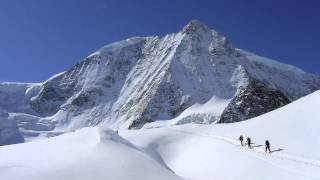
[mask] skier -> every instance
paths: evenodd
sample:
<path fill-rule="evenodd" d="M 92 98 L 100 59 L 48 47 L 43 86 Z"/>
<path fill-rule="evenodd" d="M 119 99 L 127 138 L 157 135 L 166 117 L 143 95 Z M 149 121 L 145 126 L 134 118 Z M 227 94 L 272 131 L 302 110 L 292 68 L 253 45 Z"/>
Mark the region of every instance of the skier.
<path fill-rule="evenodd" d="M 252 148 L 251 144 L 251 140 L 250 137 L 247 137 L 247 141 L 246 142 L 248 146 L 248 148 Z"/>
<path fill-rule="evenodd" d="M 270 147 L 270 143 L 267 139 L 265 142 L 265 150 L 266 154 L 267 152 L 271 153 Z"/>
<path fill-rule="evenodd" d="M 241 143 L 241 146 L 243 146 L 243 137 L 244 136 L 240 135 L 239 139 Z"/>

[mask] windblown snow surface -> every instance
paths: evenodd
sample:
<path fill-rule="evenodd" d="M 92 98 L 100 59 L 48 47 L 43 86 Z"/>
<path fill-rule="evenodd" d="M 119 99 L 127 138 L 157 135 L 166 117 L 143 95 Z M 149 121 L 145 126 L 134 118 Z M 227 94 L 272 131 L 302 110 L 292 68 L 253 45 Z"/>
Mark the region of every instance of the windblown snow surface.
<path fill-rule="evenodd" d="M 71 180 L 108 179 L 138 180 L 145 179 L 151 180 L 156 179 L 237 180 L 309 180 L 320 179 L 320 142 L 319 138 L 320 98 L 320 90 L 281 108 L 253 119 L 237 123 L 204 125 L 192 124 L 169 126 L 160 128 L 133 130 L 119 130 L 119 136 L 116 132 L 100 127 L 86 128 L 49 139 L 40 141 L 0 147 L 0 171 L 1 179 L 10 180 L 41 180 L 45 179 L 54 180 L 67 179 Z M 252 149 L 241 147 L 237 139 L 240 134 L 251 137 L 254 143 Z M 272 154 L 265 154 L 263 143 L 267 138 L 271 143 Z M 203 111 L 204 107 L 200 107 L 200 111 Z M 195 107 L 193 112 L 199 111 Z"/>

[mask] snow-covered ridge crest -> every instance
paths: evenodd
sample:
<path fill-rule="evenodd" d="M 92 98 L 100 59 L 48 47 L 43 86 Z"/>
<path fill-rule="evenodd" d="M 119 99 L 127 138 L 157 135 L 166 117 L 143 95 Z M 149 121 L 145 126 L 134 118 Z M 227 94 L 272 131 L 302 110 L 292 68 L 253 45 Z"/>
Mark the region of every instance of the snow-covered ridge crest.
<path fill-rule="evenodd" d="M 254 61 L 256 62 L 265 64 L 265 65 L 273 68 L 277 68 L 283 70 L 285 70 L 297 73 L 304 74 L 305 72 L 301 69 L 292 65 L 281 63 L 277 61 L 264 57 L 259 56 L 253 53 L 240 49 L 236 48 L 236 50 L 240 52 L 246 56 L 249 60 Z"/>
<path fill-rule="evenodd" d="M 149 37 L 136 37 L 106 45 L 90 55 L 82 61 L 63 73 L 54 76 L 35 88 L 29 96 L 23 98 L 24 102 L 23 113 L 39 116 L 39 119 L 32 119 L 32 125 L 26 125 L 23 120 L 23 127 L 35 127 L 45 129 L 50 129 L 55 126 L 62 130 L 73 130 L 88 126 L 101 125 L 112 128 L 140 128 L 151 122 L 174 119 L 171 123 L 155 123 L 159 124 L 173 124 L 193 123 L 193 118 L 198 123 L 219 122 L 222 114 L 224 119 L 231 117 L 238 120 L 244 120 L 275 109 L 319 89 L 320 85 L 320 80 L 319 76 L 309 74 L 291 66 L 285 65 L 268 60 L 242 50 L 235 49 L 225 37 L 201 22 L 193 20 L 176 33 L 166 35 L 162 37 L 155 36 Z M 198 112 L 198 114 L 186 113 L 189 108 L 197 106 L 195 104 L 210 104 L 215 111 Z M 10 112 L 20 113 L 16 108 L 10 109 L 8 105 L 2 105 L 3 109 Z M 11 101 L 10 107 L 14 107 L 17 101 Z M 220 99 L 215 103 L 210 103 L 213 98 Z M 250 103 L 249 99 L 255 99 L 256 104 Z M 0 90 L 0 97 L 7 97 L 5 92 L 1 95 Z M 31 117 L 26 115 L 13 116 L 16 117 Z M 262 108 L 252 108 L 256 105 Z M 183 117 L 179 115 L 187 115 Z"/>
<path fill-rule="evenodd" d="M 141 41 L 145 41 L 147 39 L 143 37 L 131 37 L 133 38 L 128 38 L 128 39 L 117 42 L 115 42 L 111 44 L 109 44 L 101 48 L 97 51 L 96 51 L 88 56 L 87 58 L 89 58 L 93 56 L 102 55 L 100 56 L 107 55 L 109 53 L 120 53 L 118 52 L 122 50 L 121 49 L 131 45 L 133 45 Z"/>

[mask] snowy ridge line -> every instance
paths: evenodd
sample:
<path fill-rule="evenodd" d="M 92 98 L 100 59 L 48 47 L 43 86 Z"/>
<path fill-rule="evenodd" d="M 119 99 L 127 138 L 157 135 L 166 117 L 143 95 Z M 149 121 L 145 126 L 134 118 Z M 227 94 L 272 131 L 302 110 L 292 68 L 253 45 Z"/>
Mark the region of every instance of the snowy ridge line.
<path fill-rule="evenodd" d="M 297 156 L 292 154 L 286 153 L 278 153 L 277 151 L 277 154 L 270 154 L 270 157 L 273 157 L 282 160 L 287 160 L 315 167 L 319 167 L 320 169 L 320 160 L 307 158 L 301 156 Z M 192 136 L 198 136 L 208 138 L 216 139 L 232 145 L 234 146 L 241 147 L 239 142 L 238 141 L 233 139 L 220 136 L 213 135 L 207 134 L 195 134 L 187 131 L 171 129 L 170 130 L 181 133 L 186 134 Z M 257 149 L 252 148 L 250 151 L 261 154 L 265 154 L 264 150 L 255 148 Z"/>

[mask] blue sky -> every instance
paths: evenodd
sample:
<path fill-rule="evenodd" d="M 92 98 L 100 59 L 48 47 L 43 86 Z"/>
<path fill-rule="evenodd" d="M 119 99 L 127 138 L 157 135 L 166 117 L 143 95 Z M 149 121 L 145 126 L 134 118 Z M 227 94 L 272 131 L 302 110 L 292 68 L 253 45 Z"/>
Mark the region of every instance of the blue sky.
<path fill-rule="evenodd" d="M 235 47 L 241 48 L 282 62 L 295 65 L 308 72 L 320 74 L 320 55 L 319 50 L 320 34 L 320 1 L 316 0 L 209 0 L 120 0 L 33 0 L 26 1 L 19 0 L 0 0 L 0 81 L 36 82 L 40 82 L 57 73 L 69 68 L 103 45 L 116 41 L 134 36 L 162 35 L 178 31 L 192 19 L 198 19 L 227 37 Z"/>

